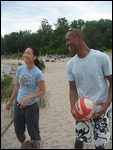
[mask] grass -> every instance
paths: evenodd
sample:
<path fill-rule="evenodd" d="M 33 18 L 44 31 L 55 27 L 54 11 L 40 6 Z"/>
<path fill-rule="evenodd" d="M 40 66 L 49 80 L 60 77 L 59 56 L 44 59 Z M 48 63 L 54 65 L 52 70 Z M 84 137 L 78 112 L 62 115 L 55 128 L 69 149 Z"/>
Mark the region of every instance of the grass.
<path fill-rule="evenodd" d="M 2 77 L 1 80 L 1 101 L 4 102 L 2 101 L 7 101 L 7 100 L 10 96 L 12 92 L 14 84 L 13 86 L 13 84 L 14 80 L 13 82 L 13 77 L 9 75 L 4 75 L 3 79 Z"/>
<path fill-rule="evenodd" d="M 39 99 L 38 97 L 38 103 L 39 109 L 45 108 L 48 103 L 49 97 L 49 92 L 47 92 L 43 97 L 42 95 Z"/>

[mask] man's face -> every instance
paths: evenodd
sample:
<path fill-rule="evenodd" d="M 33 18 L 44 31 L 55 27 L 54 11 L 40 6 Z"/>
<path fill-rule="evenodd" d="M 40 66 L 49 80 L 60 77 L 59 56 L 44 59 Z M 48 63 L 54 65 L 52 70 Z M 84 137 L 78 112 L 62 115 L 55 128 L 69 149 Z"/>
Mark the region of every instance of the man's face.
<path fill-rule="evenodd" d="M 66 37 L 66 45 L 68 48 L 69 52 L 74 53 L 72 52 L 77 52 L 78 50 L 78 43 L 79 45 L 78 40 L 78 36 L 74 36 L 72 32 L 67 32 Z"/>

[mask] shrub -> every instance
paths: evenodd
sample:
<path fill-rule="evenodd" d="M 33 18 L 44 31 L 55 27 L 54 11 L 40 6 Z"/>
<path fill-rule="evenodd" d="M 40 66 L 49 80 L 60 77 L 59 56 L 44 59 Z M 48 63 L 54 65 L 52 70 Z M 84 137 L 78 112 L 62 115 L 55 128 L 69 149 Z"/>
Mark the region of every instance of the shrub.
<path fill-rule="evenodd" d="M 18 62 L 18 66 L 21 66 L 23 64 L 20 62 Z"/>
<path fill-rule="evenodd" d="M 45 65 L 43 60 L 42 59 L 38 60 L 40 61 L 40 65 L 42 72 L 45 68 Z"/>
<path fill-rule="evenodd" d="M 4 76 L 1 80 L 1 101 L 3 101 L 10 97 L 11 94 L 13 89 L 13 77 L 12 77 L 9 75 L 4 75 Z"/>
<path fill-rule="evenodd" d="M 45 108 L 48 102 L 49 97 L 49 93 L 47 92 L 48 93 L 44 95 L 39 98 L 38 99 L 38 105 L 40 109 L 43 108 Z"/>

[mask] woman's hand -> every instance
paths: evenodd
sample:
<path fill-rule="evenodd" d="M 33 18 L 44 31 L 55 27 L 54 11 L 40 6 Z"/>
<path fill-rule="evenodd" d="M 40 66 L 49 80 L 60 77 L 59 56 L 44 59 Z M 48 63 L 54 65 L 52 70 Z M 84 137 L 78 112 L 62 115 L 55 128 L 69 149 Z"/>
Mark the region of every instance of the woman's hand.
<path fill-rule="evenodd" d="M 20 108 L 25 108 L 30 99 L 30 97 L 28 96 L 26 97 L 22 100 L 22 101 L 17 104 L 18 106 L 19 104 Z"/>
<path fill-rule="evenodd" d="M 12 105 L 12 102 L 10 101 L 9 100 L 6 104 L 6 110 L 8 110 L 9 111 Z"/>

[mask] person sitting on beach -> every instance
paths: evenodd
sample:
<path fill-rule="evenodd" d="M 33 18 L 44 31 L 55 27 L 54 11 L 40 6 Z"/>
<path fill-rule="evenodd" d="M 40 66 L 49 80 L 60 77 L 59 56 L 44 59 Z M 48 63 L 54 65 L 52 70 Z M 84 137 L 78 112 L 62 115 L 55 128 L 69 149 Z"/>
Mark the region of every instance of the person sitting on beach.
<path fill-rule="evenodd" d="M 42 71 L 40 70 L 40 66 L 38 58 L 39 54 L 39 52 L 34 48 L 28 47 L 24 52 L 23 57 L 25 64 L 22 65 L 17 68 L 16 75 L 17 76 L 15 85 L 13 91 L 9 100 L 6 105 L 6 109 L 9 110 L 16 96 L 15 112 L 14 115 L 14 126 L 16 135 L 18 139 L 21 143 L 24 143 L 26 139 L 25 130 L 27 124 L 27 129 L 31 140 L 41 141 L 41 139 L 39 127 L 39 110 L 37 100 L 38 102 L 38 98 L 46 93 L 46 90 L 44 78 Z"/>
<path fill-rule="evenodd" d="M 66 37 L 66 44 L 70 52 L 73 52 L 77 54 L 67 62 L 67 76 L 69 83 L 69 89 L 70 89 L 69 93 L 71 109 L 71 112 L 76 122 L 76 134 L 75 149 L 83 149 L 83 143 L 86 142 L 91 142 L 91 138 L 92 130 L 93 128 L 94 140 L 94 144 L 96 149 L 105 149 L 105 145 L 110 139 L 110 134 L 109 129 L 111 114 L 112 91 L 112 71 L 111 62 L 107 54 L 103 53 L 98 50 L 91 49 L 87 47 L 86 43 L 84 41 L 84 34 L 82 30 L 78 28 L 72 28 L 67 32 Z M 96 110 L 91 120 L 84 122 L 79 120 L 76 116 L 73 110 L 74 105 L 77 100 L 84 97 L 92 99 L 93 101 L 96 105 Z"/>

